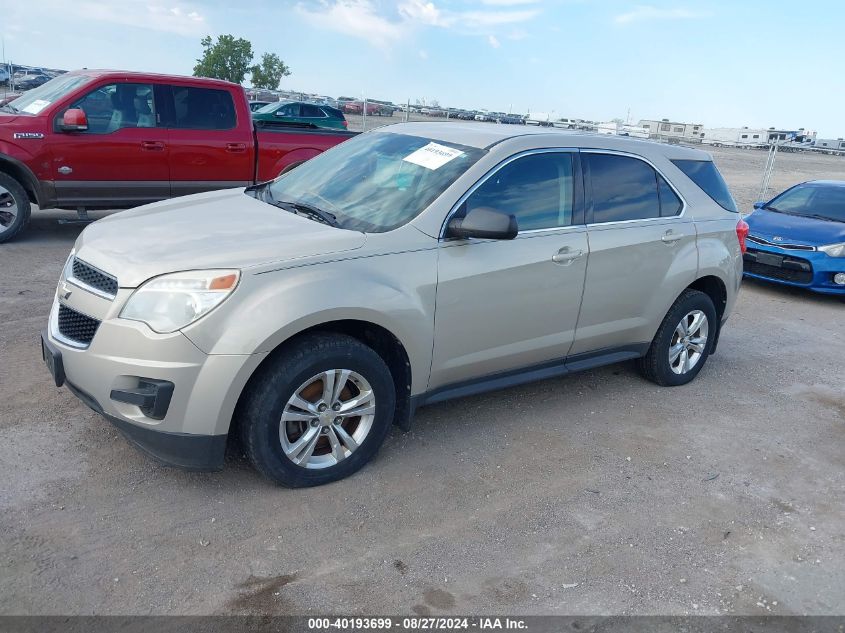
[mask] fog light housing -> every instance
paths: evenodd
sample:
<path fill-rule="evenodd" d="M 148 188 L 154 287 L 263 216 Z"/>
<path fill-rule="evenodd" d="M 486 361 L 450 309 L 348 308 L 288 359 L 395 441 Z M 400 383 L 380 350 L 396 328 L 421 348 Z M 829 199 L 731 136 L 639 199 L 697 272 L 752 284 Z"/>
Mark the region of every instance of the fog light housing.
<path fill-rule="evenodd" d="M 845 272 L 839 272 L 841 273 L 837 273 L 833 276 L 833 280 L 835 284 L 840 285 L 845 285 Z"/>

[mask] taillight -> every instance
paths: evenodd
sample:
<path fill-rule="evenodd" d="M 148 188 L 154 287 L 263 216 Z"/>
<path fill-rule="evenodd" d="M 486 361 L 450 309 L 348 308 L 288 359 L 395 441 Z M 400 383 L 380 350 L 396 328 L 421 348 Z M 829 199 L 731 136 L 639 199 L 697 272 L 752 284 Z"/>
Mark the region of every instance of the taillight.
<path fill-rule="evenodd" d="M 749 232 L 749 225 L 741 218 L 736 225 L 736 232 L 742 254 L 746 252 L 746 238 Z"/>
<path fill-rule="evenodd" d="M 345 120 L 343 120 L 342 123 L 344 128 L 347 128 L 348 126 L 348 122 Z"/>

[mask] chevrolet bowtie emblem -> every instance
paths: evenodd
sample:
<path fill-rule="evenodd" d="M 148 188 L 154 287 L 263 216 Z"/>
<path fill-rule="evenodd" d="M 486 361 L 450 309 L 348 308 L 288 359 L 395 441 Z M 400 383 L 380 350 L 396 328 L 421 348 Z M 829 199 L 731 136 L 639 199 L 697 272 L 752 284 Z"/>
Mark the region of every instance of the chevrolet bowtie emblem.
<path fill-rule="evenodd" d="M 66 282 L 61 282 L 58 293 L 60 298 L 63 300 L 67 300 L 71 296 L 72 292 L 71 288 L 70 288 Z"/>

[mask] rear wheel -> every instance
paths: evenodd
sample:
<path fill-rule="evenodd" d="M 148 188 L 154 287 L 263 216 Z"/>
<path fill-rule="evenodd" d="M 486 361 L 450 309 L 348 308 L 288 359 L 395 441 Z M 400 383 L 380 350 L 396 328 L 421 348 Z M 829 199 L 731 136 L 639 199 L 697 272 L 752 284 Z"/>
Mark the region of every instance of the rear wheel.
<path fill-rule="evenodd" d="M 30 202 L 26 192 L 19 182 L 7 174 L 0 172 L 0 243 L 8 241 L 12 239 L 25 228 L 29 221 L 31 210 Z"/>
<path fill-rule="evenodd" d="M 644 377 L 662 386 L 676 386 L 686 384 L 693 380 L 701 370 L 713 348 L 718 326 L 717 315 L 712 301 L 708 295 L 696 290 L 685 290 L 671 307 L 660 326 L 646 355 L 638 361 L 638 366 Z"/>
<path fill-rule="evenodd" d="M 248 392 L 240 416 L 241 439 L 247 454 L 258 471 L 275 482 L 288 487 L 316 486 L 343 478 L 357 471 L 375 455 L 391 426 L 395 405 L 395 389 L 389 369 L 379 355 L 356 339 L 343 335 L 315 334 L 297 340 L 266 367 Z"/>

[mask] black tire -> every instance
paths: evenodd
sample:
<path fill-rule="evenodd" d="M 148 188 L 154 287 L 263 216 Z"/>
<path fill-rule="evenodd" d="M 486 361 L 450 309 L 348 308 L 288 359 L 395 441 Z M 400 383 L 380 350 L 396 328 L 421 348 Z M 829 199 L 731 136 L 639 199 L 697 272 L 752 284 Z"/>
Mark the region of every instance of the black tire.
<path fill-rule="evenodd" d="M 376 454 L 392 425 L 395 407 L 395 388 L 390 371 L 381 357 L 369 347 L 352 337 L 340 334 L 310 334 L 302 337 L 288 345 L 260 371 L 250 384 L 238 412 L 238 425 L 240 429 L 242 447 L 256 469 L 267 478 L 286 487 L 305 487 L 321 485 L 347 477 L 361 468 Z M 331 369 L 349 369 L 363 376 L 369 383 L 375 396 L 376 406 L 371 428 L 357 449 L 344 459 L 333 465 L 318 469 L 310 469 L 296 464 L 284 453 L 280 438 L 280 420 L 286 404 L 297 389 L 312 376 Z"/>
<path fill-rule="evenodd" d="M 678 298 L 666 314 L 645 356 L 637 361 L 638 369 L 645 378 L 661 386 L 677 386 L 686 384 L 693 380 L 701 370 L 713 349 L 716 339 L 719 326 L 714 305 L 710 297 L 701 291 L 687 289 Z M 703 312 L 707 319 L 709 330 L 703 352 L 695 365 L 685 373 L 675 373 L 670 366 L 669 351 L 676 329 L 684 316 L 696 310 Z"/>
<path fill-rule="evenodd" d="M 17 207 L 17 214 L 11 222 L 7 225 L 2 216 L 0 219 L 0 243 L 9 241 L 16 237 L 20 232 L 24 230 L 29 222 L 31 211 L 31 205 L 27 194 L 23 187 L 17 180 L 5 173 L 0 172 L 0 186 L 8 192 Z M 11 201 L 3 201 L 3 192 L 0 190 L 0 217 L 4 213 L 4 204 L 11 204 Z"/>

